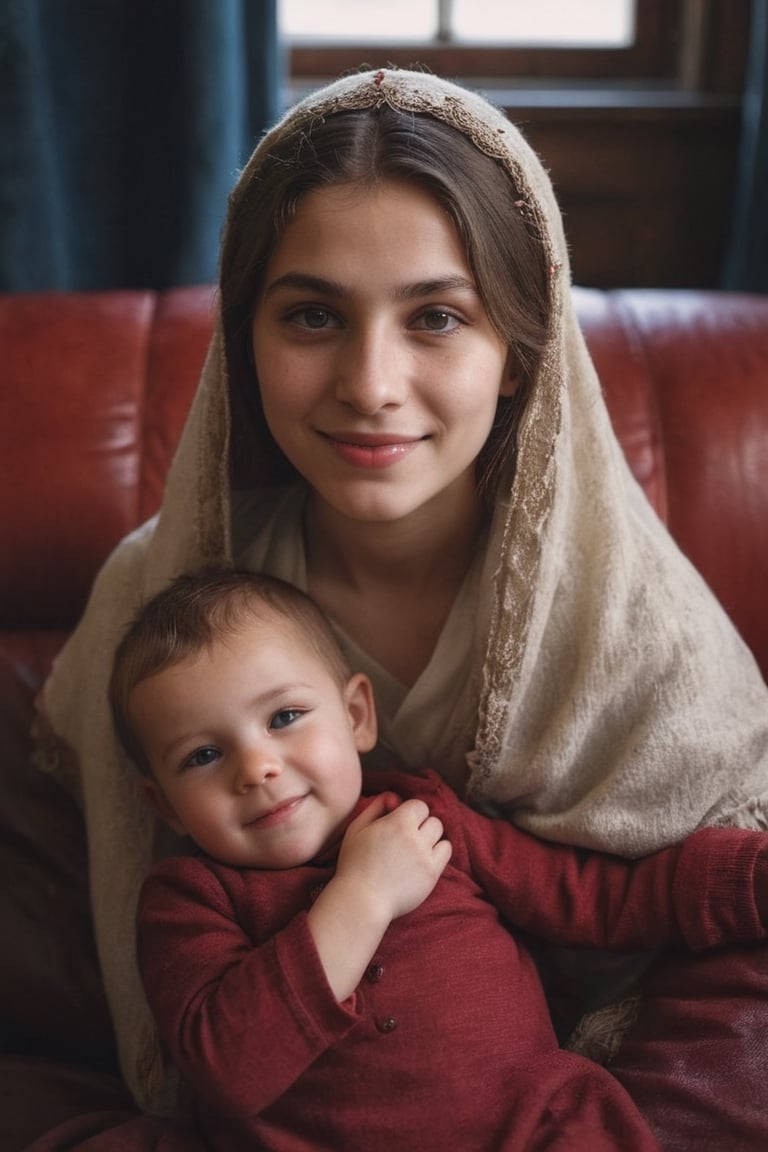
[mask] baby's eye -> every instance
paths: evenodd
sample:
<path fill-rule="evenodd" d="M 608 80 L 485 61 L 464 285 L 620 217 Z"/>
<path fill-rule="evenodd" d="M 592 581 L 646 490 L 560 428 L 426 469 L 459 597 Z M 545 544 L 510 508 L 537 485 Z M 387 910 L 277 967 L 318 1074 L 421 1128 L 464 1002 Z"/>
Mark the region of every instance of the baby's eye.
<path fill-rule="evenodd" d="M 183 768 L 205 767 L 214 762 L 220 755 L 220 750 L 210 745 L 196 750 L 183 762 Z"/>
<path fill-rule="evenodd" d="M 422 313 L 416 322 L 415 326 L 431 332 L 442 333 L 453 332 L 464 323 L 453 313 L 444 309 L 434 309 Z"/>
<path fill-rule="evenodd" d="M 275 713 L 270 722 L 270 727 L 274 729 L 282 729 L 292 724 L 305 713 L 297 708 L 282 709 Z"/>

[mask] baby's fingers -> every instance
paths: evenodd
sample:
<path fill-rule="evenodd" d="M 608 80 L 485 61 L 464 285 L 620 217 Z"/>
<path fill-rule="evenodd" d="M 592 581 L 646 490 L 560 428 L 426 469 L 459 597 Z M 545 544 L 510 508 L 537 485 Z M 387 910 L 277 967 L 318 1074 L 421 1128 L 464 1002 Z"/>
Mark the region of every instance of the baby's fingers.
<path fill-rule="evenodd" d="M 373 797 L 366 806 L 348 826 L 347 833 L 352 836 L 383 816 L 392 811 L 398 806 L 399 801 L 395 794 L 390 792 L 383 792 Z"/>
<path fill-rule="evenodd" d="M 434 861 L 441 874 L 452 858 L 452 846 L 449 840 L 441 839 L 435 845 L 433 851 Z"/>
<path fill-rule="evenodd" d="M 423 845 L 429 846 L 430 867 L 434 870 L 433 875 L 440 875 L 450 861 L 452 854 L 452 845 L 444 836 L 444 827 L 442 822 L 439 818 L 430 815 L 419 827 L 418 834 Z"/>
<path fill-rule="evenodd" d="M 420 824 L 420 832 L 426 841 L 434 845 L 443 838 L 444 830 L 444 826 L 439 818 L 431 815 Z"/>

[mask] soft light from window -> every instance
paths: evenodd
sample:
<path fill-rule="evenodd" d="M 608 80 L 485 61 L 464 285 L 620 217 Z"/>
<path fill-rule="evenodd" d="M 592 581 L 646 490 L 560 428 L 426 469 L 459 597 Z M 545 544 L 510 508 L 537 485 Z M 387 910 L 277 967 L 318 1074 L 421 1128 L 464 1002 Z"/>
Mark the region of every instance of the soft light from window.
<path fill-rule="evenodd" d="M 634 0 L 522 0 L 500 3 L 496 0 L 454 0 L 452 23 L 456 40 L 489 44 L 502 41 L 535 46 L 583 46 L 625 47 L 632 43 L 634 31 Z"/>
<path fill-rule="evenodd" d="M 281 33 L 288 39 L 306 39 L 339 43 L 354 41 L 365 42 L 385 40 L 390 42 L 433 39 L 437 30 L 437 0 L 391 0 L 360 3 L 359 0 L 323 0 L 322 4 L 314 0 L 279 0 L 278 8 Z"/>
<path fill-rule="evenodd" d="M 633 41 L 635 0 L 470 0 L 453 0 L 443 6 L 443 21 L 449 25 L 451 38 L 454 42 L 497 46 L 509 43 L 534 46 L 625 47 Z M 435 40 L 438 28 L 439 0 L 289 0 L 278 0 L 278 10 L 281 34 L 288 40 L 342 44 L 353 42 L 421 42 Z"/>

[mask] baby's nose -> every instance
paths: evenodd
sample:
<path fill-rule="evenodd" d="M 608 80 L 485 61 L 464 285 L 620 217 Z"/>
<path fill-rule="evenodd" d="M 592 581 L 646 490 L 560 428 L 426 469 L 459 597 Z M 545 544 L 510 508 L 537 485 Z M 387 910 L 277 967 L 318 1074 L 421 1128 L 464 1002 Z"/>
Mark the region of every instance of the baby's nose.
<path fill-rule="evenodd" d="M 236 791 L 244 792 L 263 783 L 268 779 L 280 774 L 283 768 L 279 758 L 272 750 L 256 749 L 248 749 L 241 754 L 238 761 L 235 783 Z"/>

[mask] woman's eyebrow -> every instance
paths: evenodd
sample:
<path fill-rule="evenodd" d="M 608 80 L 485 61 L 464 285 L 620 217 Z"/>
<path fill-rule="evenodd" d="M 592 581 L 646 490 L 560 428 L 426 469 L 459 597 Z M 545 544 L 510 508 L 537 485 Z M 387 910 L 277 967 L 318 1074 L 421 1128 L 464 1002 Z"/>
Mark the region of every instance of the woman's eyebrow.
<path fill-rule="evenodd" d="M 471 279 L 459 274 L 449 274 L 397 285 L 392 295 L 396 301 L 408 301 L 452 291 L 463 291 L 477 294 L 477 287 Z M 269 295 L 282 289 L 291 289 L 317 293 L 325 296 L 339 298 L 349 295 L 349 291 L 342 283 L 312 274 L 299 272 L 288 272 L 274 280 L 266 287 L 265 294 Z"/>
<path fill-rule="evenodd" d="M 297 289 L 332 296 L 342 296 L 346 294 L 344 286 L 338 282 L 307 273 L 295 272 L 289 272 L 272 281 L 265 289 L 265 294 L 269 295 L 281 289 Z"/>
<path fill-rule="evenodd" d="M 440 295 L 445 292 L 457 291 L 466 291 L 477 294 L 477 287 L 472 280 L 456 273 L 441 277 L 437 277 L 405 284 L 399 287 L 394 294 L 397 300 L 410 300 L 428 296 Z"/>

